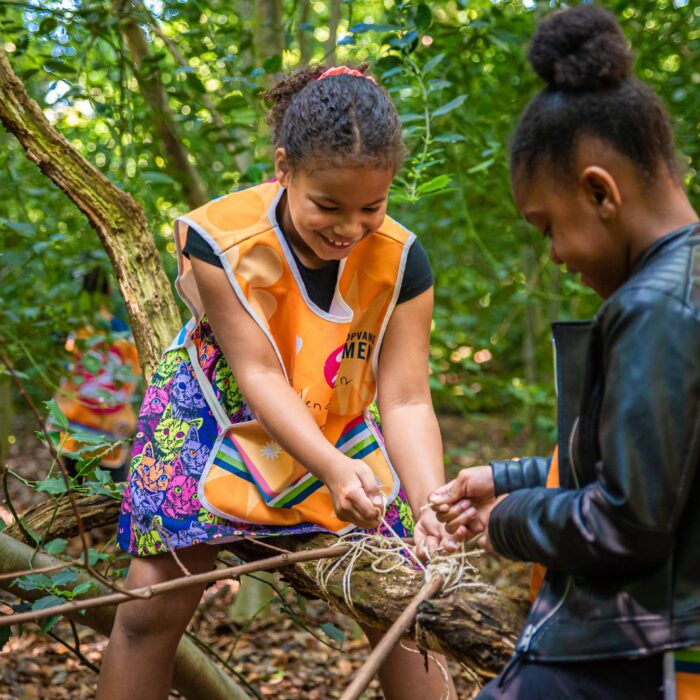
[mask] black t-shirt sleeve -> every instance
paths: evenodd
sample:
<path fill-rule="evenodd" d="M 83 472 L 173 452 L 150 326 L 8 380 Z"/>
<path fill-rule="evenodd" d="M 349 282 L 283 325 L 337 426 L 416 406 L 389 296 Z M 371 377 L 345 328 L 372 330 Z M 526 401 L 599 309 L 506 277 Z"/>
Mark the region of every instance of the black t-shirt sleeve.
<path fill-rule="evenodd" d="M 415 240 L 408 252 L 403 280 L 397 301 L 398 304 L 410 300 L 430 288 L 433 284 L 433 278 L 430 263 L 426 251 L 418 240 Z M 188 257 L 192 256 L 210 263 L 219 267 L 223 267 L 221 261 L 208 243 L 200 234 L 190 227 L 187 232 L 186 244 L 182 253 Z M 335 285 L 335 277 L 331 279 L 319 279 L 318 283 L 329 286 L 327 292 L 332 296 Z M 307 280 L 307 284 L 317 282 L 313 280 Z M 312 292 L 317 290 L 308 290 Z"/>
<path fill-rule="evenodd" d="M 433 278 L 429 259 L 425 250 L 419 240 L 415 240 L 409 250 L 406 261 L 406 265 L 397 303 L 401 303 L 409 300 L 419 295 L 433 286 Z"/>
<path fill-rule="evenodd" d="M 221 261 L 209 244 L 198 232 L 191 227 L 188 227 L 187 232 L 186 243 L 182 253 L 188 258 L 192 256 L 219 267 L 223 267 Z"/>

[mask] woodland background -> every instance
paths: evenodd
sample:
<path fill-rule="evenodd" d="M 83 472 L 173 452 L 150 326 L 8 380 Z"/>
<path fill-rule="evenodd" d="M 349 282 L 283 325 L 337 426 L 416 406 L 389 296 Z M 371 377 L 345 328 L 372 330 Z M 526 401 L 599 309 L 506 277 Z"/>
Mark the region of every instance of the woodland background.
<path fill-rule="evenodd" d="M 169 279 L 175 279 L 176 261 L 170 226 L 174 217 L 212 197 L 272 177 L 271 150 L 260 93 L 281 73 L 310 62 L 369 62 L 371 71 L 389 91 L 401 115 L 409 155 L 392 191 L 390 213 L 418 235 L 430 255 L 436 281 L 436 306 L 431 348 L 431 386 L 446 438 L 448 469 L 481 462 L 495 455 L 549 450 L 555 438 L 549 322 L 556 318 L 587 318 L 596 311 L 598 300 L 574 279 L 549 264 L 546 242 L 516 214 L 508 183 L 508 138 L 519 112 L 539 87 L 524 54 L 537 20 L 558 3 L 529 0 L 441 0 L 436 2 L 252 0 L 0 0 L 0 47 L 27 90 L 54 126 L 79 153 L 142 206 Z M 69 358 L 63 345 L 68 332 L 94 322 L 100 299 L 81 290 L 81 275 L 98 264 L 110 272 L 110 263 L 93 228 L 72 202 L 30 161 L 14 136 L 0 129 L 0 344 L 3 357 L 44 414 Z M 700 63 L 700 7 L 687 0 L 645 0 L 633 3 L 614 0 L 601 3 L 617 15 L 637 54 L 636 72 L 662 96 L 671 112 L 691 200 L 700 209 Z M 35 438 L 36 425 L 8 372 L 0 369 L 0 462 L 6 490 L 19 510 L 47 496 L 61 496 L 61 486 L 50 472 L 52 460 Z M 102 471 L 92 467 L 82 489 L 118 495 Z M 126 319 L 117 291 L 108 302 Z M 65 598 L 54 580 L 44 591 Z M 67 546 L 58 542 L 51 553 L 59 554 Z M 343 633 L 331 622 L 330 637 Z"/>

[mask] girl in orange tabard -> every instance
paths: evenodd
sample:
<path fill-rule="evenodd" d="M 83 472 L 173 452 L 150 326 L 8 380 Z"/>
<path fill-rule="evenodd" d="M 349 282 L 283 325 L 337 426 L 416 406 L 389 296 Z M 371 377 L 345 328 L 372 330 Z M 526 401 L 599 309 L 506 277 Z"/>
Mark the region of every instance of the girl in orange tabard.
<path fill-rule="evenodd" d="M 272 535 L 376 529 L 384 499 L 388 503 L 386 519 L 400 535 L 414 535 L 419 548 L 435 548 L 443 539 L 443 526 L 429 514 L 414 531 L 413 516 L 444 481 L 440 436 L 429 395 L 427 367 L 433 296 L 428 258 L 414 235 L 386 215 L 389 188 L 404 153 L 398 116 L 386 93 L 360 70 L 311 68 L 289 76 L 271 91 L 276 180 L 222 197 L 176 220 L 179 259 L 178 290 L 194 315 L 164 354 L 144 398 L 119 527 L 119 544 L 133 556 L 126 585 L 137 588 L 179 575 L 171 549 L 194 574 L 212 568 L 219 544 L 240 536 L 267 537 Z M 167 697 L 175 649 L 202 593 L 196 586 L 150 600 L 121 605 L 102 667 L 98 698 L 153 699 Z M 386 698 L 426 700 L 440 697 L 445 684 L 434 662 L 426 673 L 421 657 L 399 647 L 385 664 L 380 676 Z M 371 643 L 380 636 L 367 629 Z"/>

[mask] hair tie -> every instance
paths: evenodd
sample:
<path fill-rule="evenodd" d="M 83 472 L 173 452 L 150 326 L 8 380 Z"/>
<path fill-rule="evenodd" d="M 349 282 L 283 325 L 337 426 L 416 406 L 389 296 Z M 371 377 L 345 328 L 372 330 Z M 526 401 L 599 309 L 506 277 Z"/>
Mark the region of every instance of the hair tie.
<path fill-rule="evenodd" d="M 321 80 L 331 76 L 342 75 L 349 75 L 370 80 L 377 86 L 377 81 L 371 76 L 363 74 L 362 72 L 356 69 L 352 69 L 347 66 L 341 65 L 343 66 L 336 66 L 329 68 L 319 75 L 315 80 Z"/>

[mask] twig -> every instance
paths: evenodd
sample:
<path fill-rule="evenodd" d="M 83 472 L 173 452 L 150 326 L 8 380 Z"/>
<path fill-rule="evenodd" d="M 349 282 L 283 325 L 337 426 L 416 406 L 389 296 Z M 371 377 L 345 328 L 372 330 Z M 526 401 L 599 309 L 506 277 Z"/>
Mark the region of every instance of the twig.
<path fill-rule="evenodd" d="M 34 538 L 26 528 L 23 521 L 18 514 L 11 499 L 8 486 L 8 480 L 9 470 L 3 464 L 2 471 L 2 480 L 4 492 L 6 497 L 5 501 L 18 527 L 29 543 L 30 542 L 35 542 Z"/>
<path fill-rule="evenodd" d="M 357 700 L 369 684 L 388 655 L 399 642 L 409 629 L 413 623 L 417 614 L 417 608 L 422 602 L 431 598 L 439 591 L 443 584 L 443 575 L 434 573 L 426 582 L 421 589 L 381 639 L 339 700 Z"/>
<path fill-rule="evenodd" d="M 186 630 L 185 634 L 198 646 L 209 655 L 224 666 L 234 676 L 259 700 L 265 700 L 255 687 L 250 684 L 245 678 L 242 673 L 238 672 L 228 661 L 218 654 L 214 648 L 202 640 L 196 635 Z"/>
<path fill-rule="evenodd" d="M 0 574 L 0 581 L 41 573 L 48 573 L 65 569 L 73 566 L 76 567 L 83 567 L 83 561 L 74 560 L 72 561 L 64 562 L 60 564 L 57 564 L 46 567 L 34 569 L 28 569 L 21 571 L 4 574 Z"/>
<path fill-rule="evenodd" d="M 275 569 L 317 559 L 333 558 L 344 555 L 350 549 L 350 545 L 340 545 L 281 555 L 233 567 L 226 568 L 186 577 L 180 577 L 161 583 L 135 589 L 125 592 L 119 592 L 84 600 L 74 601 L 44 609 L 20 613 L 0 618 L 0 628 L 15 624 L 42 619 L 56 615 L 79 611 L 105 605 L 119 604 L 135 597 L 147 599 L 160 594 L 202 583 L 208 583 L 226 578 L 230 578 L 259 571 Z"/>
<path fill-rule="evenodd" d="M 73 622 L 69 620 L 75 641 L 75 647 L 73 647 L 52 631 L 48 631 L 48 635 L 64 646 L 76 656 L 80 662 L 95 673 L 100 673 L 100 668 L 87 659 L 80 650 L 80 642 L 77 630 Z"/>

